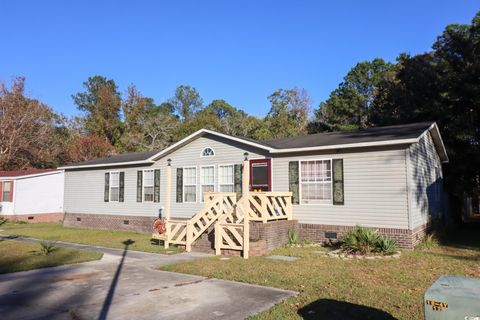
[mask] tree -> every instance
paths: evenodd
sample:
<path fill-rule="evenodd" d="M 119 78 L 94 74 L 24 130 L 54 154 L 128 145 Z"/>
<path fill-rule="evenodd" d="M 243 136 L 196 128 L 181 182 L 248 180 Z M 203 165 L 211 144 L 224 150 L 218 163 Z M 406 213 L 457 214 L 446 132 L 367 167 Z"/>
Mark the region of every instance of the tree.
<path fill-rule="evenodd" d="M 142 137 L 137 140 L 142 141 L 139 146 L 144 150 L 161 150 L 173 142 L 177 141 L 174 134 L 179 125 L 178 118 L 172 114 L 172 106 L 167 103 L 163 103 L 159 106 L 156 106 L 152 108 L 139 119 L 142 129 Z"/>
<path fill-rule="evenodd" d="M 250 116 L 242 110 L 235 108 L 224 100 L 214 100 L 202 110 L 201 114 L 204 115 L 214 116 L 216 118 L 210 123 L 215 124 L 212 129 L 216 130 L 229 135 L 248 137 L 252 135 L 252 129 L 250 125 L 252 121 Z"/>
<path fill-rule="evenodd" d="M 145 122 L 152 110 L 156 108 L 153 99 L 144 97 L 137 89 L 134 85 L 130 85 L 127 89 L 127 95 L 126 99 L 122 101 L 122 111 L 124 120 L 122 134 L 117 145 L 118 149 L 129 152 L 140 151 L 145 150 L 147 143 L 145 141 Z"/>
<path fill-rule="evenodd" d="M 57 157 L 61 151 L 60 138 L 57 136 L 62 133 L 59 127 L 60 121 L 60 117 L 53 112 L 48 106 L 34 99 L 29 98 L 25 96 L 25 78 L 17 77 L 13 81 L 9 89 L 4 83 L 0 84 L 0 168 L 4 170 L 23 169 L 35 167 L 54 167 L 57 163 Z"/>
<path fill-rule="evenodd" d="M 80 162 L 109 156 L 115 153 L 114 147 L 104 138 L 97 136 L 77 136 L 70 141 L 67 151 L 68 155 L 69 162 Z"/>
<path fill-rule="evenodd" d="M 371 123 L 371 115 L 372 111 L 378 91 L 379 84 L 387 78 L 395 77 L 395 65 L 384 61 L 383 59 L 376 58 L 376 59 L 359 63 L 350 70 L 344 78 L 344 81 L 332 92 L 327 100 L 321 103 L 315 113 L 317 121 L 326 125 L 332 129 L 339 130 L 370 127 Z"/>
<path fill-rule="evenodd" d="M 203 101 L 198 91 L 194 88 L 187 85 L 180 85 L 176 90 L 173 98 L 170 99 L 169 102 L 174 108 L 176 112 L 180 117 L 182 121 L 191 120 L 196 113 L 200 110 L 203 104 Z"/>
<path fill-rule="evenodd" d="M 395 80 L 382 84 L 381 97 L 376 113 L 375 124 L 391 124 L 424 121 L 436 121 L 439 125 L 450 160 L 450 164 L 446 168 L 445 182 L 448 190 L 459 198 L 480 194 L 480 13 L 477 13 L 470 25 L 449 25 L 433 45 L 433 52 L 415 56 L 401 55 L 398 60 L 399 65 Z"/>
<path fill-rule="evenodd" d="M 307 134 L 308 119 L 311 108 L 311 100 L 305 89 L 292 88 L 294 89 L 280 89 L 276 91 L 268 97 L 271 104 L 271 108 L 264 120 L 265 124 L 264 128 L 256 133 L 257 138 L 264 140 L 267 139 L 274 139 Z"/>
<path fill-rule="evenodd" d="M 121 134 L 121 123 L 120 116 L 121 98 L 114 81 L 101 76 L 95 76 L 89 77 L 87 81 L 83 83 L 86 90 L 82 92 L 72 95 L 72 97 L 79 110 L 85 112 L 85 126 L 89 135 L 95 135 L 107 138 L 111 144 L 116 145 Z"/>

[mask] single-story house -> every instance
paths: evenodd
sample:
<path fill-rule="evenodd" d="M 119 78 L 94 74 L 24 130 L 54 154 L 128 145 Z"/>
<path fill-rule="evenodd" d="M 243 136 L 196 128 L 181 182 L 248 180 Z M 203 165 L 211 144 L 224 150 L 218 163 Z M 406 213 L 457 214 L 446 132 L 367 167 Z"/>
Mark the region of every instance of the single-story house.
<path fill-rule="evenodd" d="M 14 221 L 18 220 L 30 222 L 42 222 L 63 221 L 63 215 L 64 171 L 53 169 L 28 169 L 30 170 L 0 171 L 0 217 L 6 218 Z"/>
<path fill-rule="evenodd" d="M 403 247 L 412 249 L 424 235 L 430 214 L 443 211 L 442 164 L 449 161 L 437 124 L 430 122 L 372 128 L 354 131 L 321 133 L 269 141 L 257 141 L 203 129 L 160 151 L 123 154 L 64 166 L 65 174 L 65 225 L 98 228 L 150 231 L 152 221 L 167 204 L 170 217 L 181 219 L 190 218 L 203 208 L 204 192 L 242 192 L 242 164 L 249 163 L 249 187 L 251 192 L 291 192 L 293 219 L 298 223 L 295 227 L 302 238 L 317 241 L 337 238 L 356 225 L 376 228 L 379 232 L 395 239 Z M 167 180 L 167 169 L 174 173 Z"/>

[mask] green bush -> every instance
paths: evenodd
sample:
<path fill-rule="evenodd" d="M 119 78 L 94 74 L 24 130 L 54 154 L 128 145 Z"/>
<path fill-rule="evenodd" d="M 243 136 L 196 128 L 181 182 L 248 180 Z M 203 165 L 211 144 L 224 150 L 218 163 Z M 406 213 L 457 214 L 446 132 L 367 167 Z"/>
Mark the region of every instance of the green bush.
<path fill-rule="evenodd" d="M 299 243 L 299 235 L 297 231 L 295 230 L 289 230 L 288 233 L 288 244 L 291 245 L 295 245 Z"/>
<path fill-rule="evenodd" d="M 377 247 L 378 252 L 388 255 L 390 255 L 396 253 L 397 249 L 397 245 L 395 240 L 386 237 L 380 236 L 378 240 Z"/>
<path fill-rule="evenodd" d="M 0 217 L 0 226 L 4 224 L 8 221 L 6 218 Z"/>
<path fill-rule="evenodd" d="M 421 248 L 419 249 L 429 250 L 439 245 L 439 241 L 437 235 L 434 233 L 430 233 L 432 234 L 427 234 L 422 240 L 422 241 L 419 246 Z"/>
<path fill-rule="evenodd" d="M 343 250 L 353 253 L 368 254 L 375 252 L 378 252 L 384 254 L 392 254 L 397 251 L 397 246 L 395 241 L 391 239 L 378 234 L 374 229 L 357 226 L 354 229 L 344 234 L 341 241 L 341 246 Z"/>
<path fill-rule="evenodd" d="M 40 242 L 40 253 L 45 256 L 50 254 L 54 252 L 58 248 L 55 246 L 55 242 L 49 241 L 44 241 Z"/>

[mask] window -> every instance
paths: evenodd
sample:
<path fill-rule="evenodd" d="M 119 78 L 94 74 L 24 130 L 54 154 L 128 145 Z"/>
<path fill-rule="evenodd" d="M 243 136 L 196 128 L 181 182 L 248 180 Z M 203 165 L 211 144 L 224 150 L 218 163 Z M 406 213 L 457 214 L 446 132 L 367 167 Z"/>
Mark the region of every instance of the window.
<path fill-rule="evenodd" d="M 153 202 L 154 200 L 154 170 L 144 170 L 143 173 L 143 201 L 148 202 Z"/>
<path fill-rule="evenodd" d="M 215 153 L 213 149 L 209 147 L 208 147 L 204 149 L 203 150 L 201 154 L 202 157 L 207 157 L 216 155 L 215 154 Z"/>
<path fill-rule="evenodd" d="M 110 201 L 117 202 L 119 201 L 119 177 L 120 173 L 118 172 L 110 172 L 110 184 L 109 182 L 110 188 Z"/>
<path fill-rule="evenodd" d="M 214 166 L 204 166 L 206 167 L 201 167 L 200 172 L 201 197 L 202 201 L 204 200 L 204 192 L 213 192 L 214 190 L 214 179 L 215 181 L 214 172 Z"/>
<path fill-rule="evenodd" d="M 234 166 L 232 165 L 220 165 L 219 168 L 219 191 L 222 192 L 234 192 Z"/>
<path fill-rule="evenodd" d="M 312 161 L 300 161 L 300 194 L 301 203 L 306 204 L 327 204 L 331 203 L 332 197 L 331 160 L 316 160 Z"/>
<path fill-rule="evenodd" d="M 4 182 L 3 183 L 2 194 L 0 195 L 1 197 L 1 201 L 6 202 L 10 202 L 11 195 L 12 189 L 11 191 L 12 185 L 10 181 L 6 181 Z"/>
<path fill-rule="evenodd" d="M 196 202 L 197 200 L 197 186 L 196 171 L 196 167 L 191 167 L 189 168 L 184 168 L 183 173 L 183 186 L 184 198 L 184 202 Z"/>

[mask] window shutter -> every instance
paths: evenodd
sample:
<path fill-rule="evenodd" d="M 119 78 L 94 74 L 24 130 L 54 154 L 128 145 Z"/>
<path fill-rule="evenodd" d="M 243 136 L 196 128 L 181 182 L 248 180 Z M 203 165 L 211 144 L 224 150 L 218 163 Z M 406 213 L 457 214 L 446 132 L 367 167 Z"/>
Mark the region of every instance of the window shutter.
<path fill-rule="evenodd" d="M 290 162 L 289 163 L 289 191 L 292 192 L 292 203 L 295 204 L 299 204 L 299 162 L 297 161 L 292 161 Z"/>
<path fill-rule="evenodd" d="M 240 198 L 242 195 L 242 181 L 243 165 L 237 164 L 235 164 L 234 167 L 234 190 L 237 194 L 237 199 L 241 199 Z"/>
<path fill-rule="evenodd" d="M 10 197 L 9 201 L 12 202 L 13 202 L 14 188 L 14 183 L 13 179 L 10 183 Z"/>
<path fill-rule="evenodd" d="M 156 169 L 155 171 L 154 169 L 154 202 L 160 202 L 160 169 Z"/>
<path fill-rule="evenodd" d="M 109 202 L 109 176 L 111 175 L 107 172 L 106 174 L 105 172 L 105 176 L 104 193 L 104 202 Z"/>
<path fill-rule="evenodd" d="M 0 181 L 0 202 L 4 201 L 3 200 L 3 191 L 2 186 L 3 188 L 3 182 Z"/>
<path fill-rule="evenodd" d="M 332 160 L 333 172 L 333 204 L 336 205 L 344 205 L 344 182 L 343 163 L 343 159 L 334 159 Z"/>
<path fill-rule="evenodd" d="M 177 168 L 176 181 L 176 202 L 178 203 L 182 203 L 183 201 L 183 168 Z"/>
<path fill-rule="evenodd" d="M 141 171 L 137 171 L 137 202 L 142 202 L 142 188 L 143 182 L 142 184 L 143 175 L 143 171 L 139 170 Z"/>
<path fill-rule="evenodd" d="M 124 178 L 125 174 L 124 172 L 120 172 L 119 175 L 119 202 L 124 202 Z"/>

